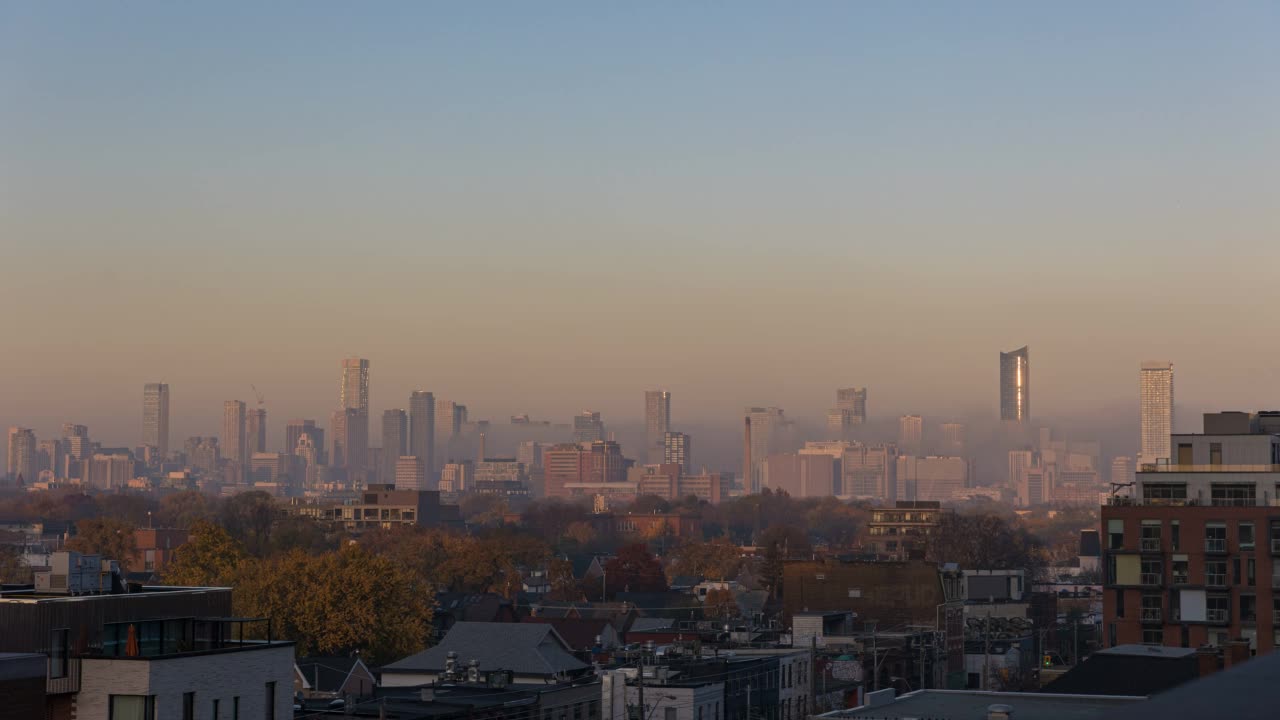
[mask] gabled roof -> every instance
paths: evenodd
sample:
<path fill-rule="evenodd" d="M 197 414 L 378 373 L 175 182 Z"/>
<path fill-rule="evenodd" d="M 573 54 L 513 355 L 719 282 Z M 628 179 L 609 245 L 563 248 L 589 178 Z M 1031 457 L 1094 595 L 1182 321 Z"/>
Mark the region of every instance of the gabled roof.
<path fill-rule="evenodd" d="M 298 659 L 295 664 L 302 679 L 309 689 L 321 692 L 339 692 L 353 671 L 362 664 L 358 658 L 352 657 L 309 657 Z"/>
<path fill-rule="evenodd" d="M 456 652 L 458 663 L 464 667 L 473 659 L 477 660 L 481 670 L 510 670 L 518 675 L 539 675 L 546 676 L 583 670 L 589 666 L 573 656 L 567 642 L 549 625 L 538 623 L 513 623 L 457 622 L 439 644 L 427 650 L 385 666 L 382 672 L 403 673 L 423 672 L 438 673 L 444 671 L 448 651 Z"/>
<path fill-rule="evenodd" d="M 596 646 L 596 636 L 605 636 L 613 627 L 609 620 L 600 618 L 590 619 L 534 617 L 526 617 L 521 620 L 526 623 L 539 623 L 552 626 L 572 650 L 578 651 L 589 650 Z"/>

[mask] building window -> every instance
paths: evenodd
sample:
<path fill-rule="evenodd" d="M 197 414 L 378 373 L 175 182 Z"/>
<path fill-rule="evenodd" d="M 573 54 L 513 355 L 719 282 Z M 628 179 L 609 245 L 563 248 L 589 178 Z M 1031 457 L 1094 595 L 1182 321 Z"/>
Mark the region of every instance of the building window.
<path fill-rule="evenodd" d="M 1216 466 L 1222 464 L 1222 443 L 1218 442 L 1210 442 L 1210 460 L 1209 464 Z"/>
<path fill-rule="evenodd" d="M 1207 523 L 1205 530 L 1205 551 L 1209 552 L 1226 553 L 1226 546 L 1227 531 L 1225 523 Z"/>
<path fill-rule="evenodd" d="M 1115 602 L 1116 608 L 1115 613 L 1118 618 L 1125 618 L 1124 601 L 1124 589 L 1115 589 Z"/>
<path fill-rule="evenodd" d="M 1181 647 L 1188 648 L 1190 644 L 1189 626 L 1184 624 L 1181 627 L 1180 637 Z"/>
<path fill-rule="evenodd" d="M 1180 549 L 1180 521 L 1175 520 L 1171 522 L 1171 531 L 1170 535 L 1171 545 L 1171 549 L 1176 552 Z"/>
<path fill-rule="evenodd" d="M 1227 564 L 1225 560 L 1213 560 L 1205 562 L 1205 584 L 1209 586 L 1222 587 L 1226 586 L 1226 582 Z"/>
<path fill-rule="evenodd" d="M 276 720 L 276 681 L 270 681 L 265 683 L 265 701 L 264 716 L 265 720 Z"/>
<path fill-rule="evenodd" d="M 1141 599 L 1142 604 L 1141 613 L 1141 622 L 1156 623 L 1163 621 L 1162 612 L 1162 597 L 1157 594 L 1144 594 Z"/>
<path fill-rule="evenodd" d="M 1189 560 L 1172 560 L 1172 585 L 1189 584 Z"/>
<path fill-rule="evenodd" d="M 1144 501 L 1148 504 L 1163 505 L 1184 505 L 1187 497 L 1187 488 L 1185 483 L 1143 483 L 1142 489 Z"/>
<path fill-rule="evenodd" d="M 182 720 L 194 720 L 195 710 L 195 692 L 185 692 L 182 698 Z"/>
<path fill-rule="evenodd" d="M 1177 465 L 1194 465 L 1193 447 L 1191 443 L 1179 443 L 1177 446 Z"/>
<path fill-rule="evenodd" d="M 1144 520 L 1141 525 L 1140 549 L 1145 552 L 1159 552 L 1161 549 L 1161 523 L 1157 520 L 1152 521 Z"/>
<path fill-rule="evenodd" d="M 1251 483 L 1246 484 L 1236 483 L 1211 483 L 1211 505 L 1216 506 L 1249 506 L 1256 505 L 1256 485 Z"/>
<path fill-rule="evenodd" d="M 133 695 L 109 695 L 109 720 L 155 720 L 155 696 Z"/>
<path fill-rule="evenodd" d="M 1256 596 L 1252 595 L 1245 595 L 1241 594 L 1239 599 L 1240 603 L 1240 621 L 1246 623 L 1253 623 L 1257 621 L 1256 604 Z"/>
<path fill-rule="evenodd" d="M 1238 533 L 1239 547 L 1241 550 L 1254 549 L 1255 543 L 1255 530 L 1254 523 L 1250 522 L 1241 522 L 1238 526 Z"/>
<path fill-rule="evenodd" d="M 232 716 L 231 720 L 240 720 L 240 696 L 235 696 L 232 700 Z"/>
<path fill-rule="evenodd" d="M 1163 642 L 1163 632 L 1161 628 L 1144 628 L 1142 632 L 1142 644 L 1151 645 L 1161 645 Z"/>
<path fill-rule="evenodd" d="M 1108 623 L 1108 647 L 1115 647 L 1117 644 L 1117 630 L 1116 623 Z"/>
<path fill-rule="evenodd" d="M 49 660 L 49 677 L 53 679 L 64 678 L 68 675 L 69 635 L 69 629 L 56 629 L 51 632 L 51 644 Z"/>
<path fill-rule="evenodd" d="M 220 720 L 220 702 L 217 698 L 212 701 L 212 706 L 211 710 L 212 716 L 212 720 Z"/>
<path fill-rule="evenodd" d="M 1219 625 L 1225 625 L 1229 623 L 1230 607 L 1231 601 L 1230 596 L 1224 595 L 1212 595 L 1207 597 L 1206 602 L 1206 618 L 1209 623 Z"/>
<path fill-rule="evenodd" d="M 1246 584 L 1251 587 L 1256 586 L 1256 560 L 1250 557 L 1246 562 Z"/>
<path fill-rule="evenodd" d="M 1140 584 L 1148 586 L 1157 586 L 1162 584 L 1162 579 L 1163 561 L 1160 559 L 1144 559 L 1141 561 Z"/>
<path fill-rule="evenodd" d="M 1123 520 L 1119 519 L 1110 519 L 1108 522 L 1108 549 L 1113 550 L 1118 550 L 1123 548 Z"/>

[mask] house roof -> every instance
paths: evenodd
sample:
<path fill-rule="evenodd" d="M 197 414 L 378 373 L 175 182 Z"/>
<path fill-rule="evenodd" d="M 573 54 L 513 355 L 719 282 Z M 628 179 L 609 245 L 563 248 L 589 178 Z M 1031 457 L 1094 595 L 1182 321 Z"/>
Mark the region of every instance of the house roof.
<path fill-rule="evenodd" d="M 430 672 L 437 673 L 444 670 L 448 651 L 457 652 L 458 663 L 467 664 L 473 659 L 477 660 L 481 670 L 510 670 L 519 675 L 541 675 L 546 676 L 582 670 L 589 667 L 573 656 L 567 643 L 550 625 L 538 623 L 457 622 L 439 644 L 429 649 L 385 666 L 382 671 L 396 673 Z"/>
<path fill-rule="evenodd" d="M 309 657 L 297 659 L 296 666 L 305 683 L 313 690 L 321 692 L 339 692 L 349 676 L 360 662 L 359 658 L 351 657 Z"/>
<path fill-rule="evenodd" d="M 589 650 L 596 647 L 596 637 L 606 635 L 608 630 L 614 629 L 609 619 L 596 618 L 592 619 L 568 618 L 526 617 L 521 620 L 526 623 L 539 623 L 549 625 L 555 629 L 572 650 Z"/>
<path fill-rule="evenodd" d="M 945 690 L 922 690 L 909 693 L 876 705 L 865 705 L 855 709 L 833 713 L 832 717 L 859 718 L 874 718 L 881 720 L 916 718 L 946 718 L 950 720 L 986 720 L 991 705 L 1008 705 L 1014 718 L 1033 718 L 1037 720 L 1086 720 L 1099 717 L 1108 710 L 1117 709 L 1127 714 L 1140 707 L 1145 698 L 1112 696 L 1063 695 L 1043 693 L 1016 693 Z"/>

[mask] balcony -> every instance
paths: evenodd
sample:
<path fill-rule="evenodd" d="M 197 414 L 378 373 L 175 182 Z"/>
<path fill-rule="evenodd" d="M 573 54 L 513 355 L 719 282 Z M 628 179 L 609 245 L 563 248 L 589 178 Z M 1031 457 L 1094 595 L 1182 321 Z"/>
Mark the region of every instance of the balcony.
<path fill-rule="evenodd" d="M 1229 613 L 1227 609 L 1208 609 L 1206 612 L 1206 619 L 1207 623 L 1223 625 L 1228 623 Z"/>
<path fill-rule="evenodd" d="M 1205 552 L 1222 554 L 1227 552 L 1227 542 L 1225 538 L 1207 538 L 1205 541 Z"/>
<path fill-rule="evenodd" d="M 1144 586 L 1157 586 L 1161 585 L 1161 573 L 1140 573 L 1140 584 Z"/>
<path fill-rule="evenodd" d="M 1273 537 L 1270 541 L 1271 554 L 1280 554 L 1280 538 Z"/>
<path fill-rule="evenodd" d="M 1143 552 L 1161 552 L 1161 540 L 1158 536 L 1154 538 L 1141 538 L 1140 543 L 1140 550 Z"/>
<path fill-rule="evenodd" d="M 1206 574 L 1205 579 L 1205 585 L 1213 587 L 1226 587 L 1226 574 Z"/>
<path fill-rule="evenodd" d="M 1190 584 L 1189 574 L 1185 573 L 1173 573 L 1171 580 L 1173 585 L 1185 585 Z"/>
<path fill-rule="evenodd" d="M 1143 608 L 1141 611 L 1141 622 L 1150 623 L 1157 623 L 1162 621 L 1162 610 L 1159 608 Z"/>

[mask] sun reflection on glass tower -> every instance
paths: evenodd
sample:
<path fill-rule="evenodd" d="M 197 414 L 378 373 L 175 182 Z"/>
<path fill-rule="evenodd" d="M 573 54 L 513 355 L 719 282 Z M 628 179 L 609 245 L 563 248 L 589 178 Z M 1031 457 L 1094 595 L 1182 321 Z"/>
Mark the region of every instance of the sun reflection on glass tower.
<path fill-rule="evenodd" d="M 1173 422 L 1173 410 L 1174 388 L 1173 364 L 1168 362 L 1143 362 L 1140 371 L 1140 451 L 1138 461 L 1139 465 L 1157 463 L 1160 459 L 1168 460 L 1171 456 L 1171 437 Z"/>
<path fill-rule="evenodd" d="M 1000 353 L 1000 402 L 1001 420 L 1026 424 L 1030 419 L 1030 384 L 1029 351 L 1027 346 L 1012 351 Z"/>

